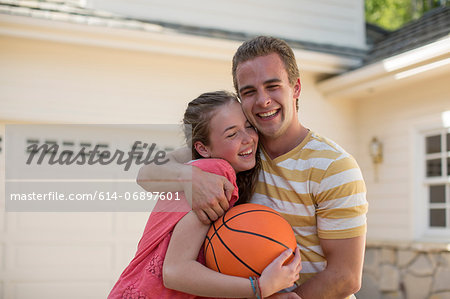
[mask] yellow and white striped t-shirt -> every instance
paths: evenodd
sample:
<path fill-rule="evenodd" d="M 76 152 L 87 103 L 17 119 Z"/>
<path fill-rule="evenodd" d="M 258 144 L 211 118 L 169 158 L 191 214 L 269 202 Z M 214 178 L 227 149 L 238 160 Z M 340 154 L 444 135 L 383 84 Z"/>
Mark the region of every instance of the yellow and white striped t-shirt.
<path fill-rule="evenodd" d="M 343 239 L 364 235 L 366 231 L 366 216 L 368 205 L 366 198 L 366 189 L 361 172 L 354 158 L 333 142 L 314 133 L 309 132 L 305 139 L 295 148 L 289 152 L 272 160 L 261 150 L 262 170 L 251 202 L 262 204 L 270 207 L 279 212 L 291 225 L 294 231 L 301 254 L 302 268 L 299 283 L 302 283 L 324 269 L 326 265 L 325 257 L 319 243 L 319 238 L 328 239 Z"/>

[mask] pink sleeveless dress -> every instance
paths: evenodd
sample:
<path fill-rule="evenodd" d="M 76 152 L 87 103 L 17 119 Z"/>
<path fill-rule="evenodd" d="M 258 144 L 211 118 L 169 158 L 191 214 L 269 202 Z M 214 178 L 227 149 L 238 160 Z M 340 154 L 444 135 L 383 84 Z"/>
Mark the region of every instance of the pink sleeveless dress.
<path fill-rule="evenodd" d="M 123 272 L 109 294 L 108 299 L 145 299 L 156 298 L 160 299 L 167 298 L 205 298 L 165 288 L 163 283 L 162 274 L 162 268 L 167 249 L 175 226 L 181 218 L 190 211 L 190 206 L 180 192 L 180 201 L 159 200 L 149 217 L 142 237 L 138 245 L 137 251 L 134 258 Z M 236 185 L 236 175 L 232 167 L 227 161 L 220 159 L 202 159 L 191 162 L 191 164 L 205 171 L 224 176 L 233 183 L 235 188 L 231 197 L 230 206 L 234 205 L 238 198 L 238 189 Z M 205 264 L 204 254 L 202 246 L 197 259 L 198 262 Z"/>

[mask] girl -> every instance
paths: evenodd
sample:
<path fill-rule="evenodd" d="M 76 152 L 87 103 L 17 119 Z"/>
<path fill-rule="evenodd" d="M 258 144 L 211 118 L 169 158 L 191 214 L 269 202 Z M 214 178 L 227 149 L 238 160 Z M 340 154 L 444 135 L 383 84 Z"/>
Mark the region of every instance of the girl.
<path fill-rule="evenodd" d="M 283 266 L 284 261 L 290 256 L 291 252 L 287 250 L 265 268 L 258 282 L 244 278 L 225 275 L 205 267 L 202 245 L 210 225 L 204 225 L 191 210 L 187 202 L 159 201 L 150 216 L 136 254 L 130 265 L 126 268 L 113 288 L 108 298 L 195 298 L 199 296 L 236 298 L 272 295 L 282 289 L 292 286 L 297 279 L 300 271 L 300 255 L 297 248 L 293 260 L 290 264 Z M 192 165 L 213 173 L 224 176 L 236 185 L 230 200 L 230 206 L 234 205 L 239 197 L 239 203 L 247 201 L 253 192 L 259 169 L 257 150 L 258 135 L 253 127 L 248 123 L 235 95 L 223 91 L 203 94 L 189 103 L 183 119 L 184 125 L 192 125 L 192 130 L 185 130 L 186 139 L 192 146 L 192 154 L 198 160 L 191 162 Z"/>

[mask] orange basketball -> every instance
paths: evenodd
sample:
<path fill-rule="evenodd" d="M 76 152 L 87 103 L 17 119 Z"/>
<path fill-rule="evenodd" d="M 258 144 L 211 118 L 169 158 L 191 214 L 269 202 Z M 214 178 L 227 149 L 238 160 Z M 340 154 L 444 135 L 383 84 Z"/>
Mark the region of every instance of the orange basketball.
<path fill-rule="evenodd" d="M 204 244 L 204 249 L 207 267 L 219 272 L 230 275 L 243 277 L 256 276 L 260 276 L 264 268 L 269 264 L 285 250 L 290 247 L 294 252 L 297 245 L 293 231 L 290 225 L 279 213 L 272 209 L 262 205 L 249 203 L 236 206 L 227 211 L 224 215 L 211 225 Z"/>

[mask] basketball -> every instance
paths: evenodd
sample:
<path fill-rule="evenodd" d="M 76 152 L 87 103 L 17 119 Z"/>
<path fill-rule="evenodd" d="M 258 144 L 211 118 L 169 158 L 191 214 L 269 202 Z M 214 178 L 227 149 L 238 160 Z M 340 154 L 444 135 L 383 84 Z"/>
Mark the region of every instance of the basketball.
<path fill-rule="evenodd" d="M 293 230 L 288 222 L 276 211 L 268 207 L 257 204 L 248 203 L 233 207 L 229 210 L 220 218 L 212 224 L 207 234 L 204 245 L 204 249 L 206 261 L 206 266 L 220 273 L 241 277 L 260 276 L 265 267 L 268 265 L 284 251 L 289 248 L 294 251 L 297 245 Z M 293 254 L 285 263 L 289 263 L 293 259 Z"/>

